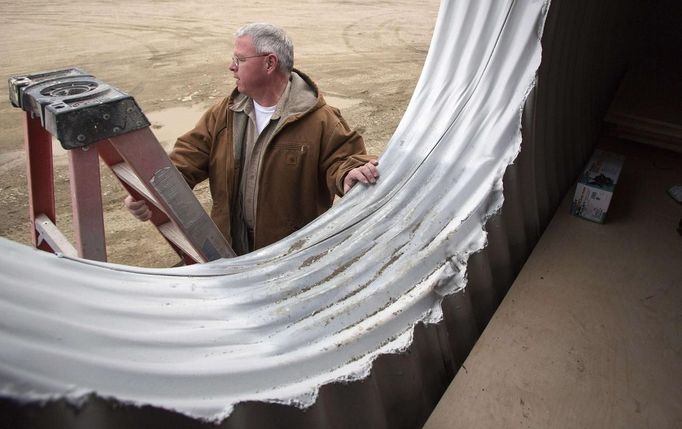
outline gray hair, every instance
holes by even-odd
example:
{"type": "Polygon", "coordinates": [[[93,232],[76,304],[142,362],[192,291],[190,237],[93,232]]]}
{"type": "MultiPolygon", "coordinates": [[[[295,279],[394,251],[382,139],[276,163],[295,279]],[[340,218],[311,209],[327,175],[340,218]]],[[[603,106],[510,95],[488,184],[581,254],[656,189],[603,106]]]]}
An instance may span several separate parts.
{"type": "Polygon", "coordinates": [[[284,30],[271,24],[263,23],[252,23],[243,26],[234,34],[237,38],[246,36],[250,36],[257,54],[272,53],[276,55],[279,61],[279,70],[288,75],[293,69],[294,50],[293,43],[284,30]]]}

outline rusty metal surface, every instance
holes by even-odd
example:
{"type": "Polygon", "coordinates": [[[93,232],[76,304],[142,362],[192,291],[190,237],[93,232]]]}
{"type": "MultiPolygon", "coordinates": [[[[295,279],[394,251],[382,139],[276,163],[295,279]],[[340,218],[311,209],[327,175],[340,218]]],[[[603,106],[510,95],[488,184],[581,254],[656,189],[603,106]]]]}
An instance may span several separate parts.
{"type": "MultiPolygon", "coordinates": [[[[353,416],[373,427],[396,427],[389,414],[407,399],[432,404],[461,356],[442,356],[458,348],[447,343],[473,341],[477,325],[467,287],[467,267],[473,264],[476,277],[486,275],[478,256],[489,240],[504,240],[504,230],[494,225],[503,200],[503,175],[520,150],[522,109],[534,84],[541,57],[540,40],[549,1],[444,1],[424,69],[404,117],[380,160],[381,179],[375,187],[358,187],[322,217],[287,239],[248,255],[198,266],[163,270],[139,269],[51,255],[0,239],[0,343],[0,395],[33,408],[67,403],[78,404],[106,416],[106,400],[115,400],[139,418],[163,420],[169,411],[190,417],[183,423],[221,420],[226,427],[275,427],[282,421],[317,423],[319,414],[352,422],[353,416]],[[384,408],[361,409],[363,402],[383,398],[384,408]],[[419,379],[427,387],[415,392],[409,382],[419,379]],[[143,405],[166,411],[144,412],[143,405]]],[[[95,417],[84,412],[80,421],[90,424],[95,417]]]]}

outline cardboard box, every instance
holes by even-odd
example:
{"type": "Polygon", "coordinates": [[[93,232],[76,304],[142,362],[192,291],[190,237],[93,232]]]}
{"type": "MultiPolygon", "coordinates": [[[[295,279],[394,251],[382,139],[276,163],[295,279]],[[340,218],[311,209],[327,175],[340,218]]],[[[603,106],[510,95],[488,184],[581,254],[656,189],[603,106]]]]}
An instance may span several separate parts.
{"type": "Polygon", "coordinates": [[[573,201],[571,205],[571,213],[578,216],[594,222],[603,223],[624,162],[624,156],[617,154],[596,149],[579,179],[577,185],[573,201]]]}

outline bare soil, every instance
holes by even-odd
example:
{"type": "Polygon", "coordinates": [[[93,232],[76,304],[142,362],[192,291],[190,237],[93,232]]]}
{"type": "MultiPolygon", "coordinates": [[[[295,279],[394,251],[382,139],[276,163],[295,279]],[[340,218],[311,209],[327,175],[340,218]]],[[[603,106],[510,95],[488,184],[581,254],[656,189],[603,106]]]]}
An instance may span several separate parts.
{"type": "MultiPolygon", "coordinates": [[[[295,66],[310,75],[318,84],[330,104],[340,108],[347,121],[363,134],[370,153],[381,154],[404,112],[420,73],[429,44],[439,4],[437,0],[343,1],[312,0],[296,2],[277,0],[268,2],[127,0],[119,1],[32,1],[13,2],[0,0],[0,23],[3,33],[0,39],[0,71],[3,78],[49,70],[78,67],[133,96],[151,121],[153,130],[165,147],[170,148],[175,137],[191,127],[205,108],[229,93],[233,84],[228,68],[234,31],[244,23],[258,21],[270,22],[286,28],[295,43],[295,66]]],[[[31,245],[23,138],[23,113],[5,101],[0,107],[0,236],[25,244],[31,245]]],[[[163,267],[172,266],[178,259],[151,225],[134,220],[121,205],[126,193],[103,166],[102,189],[109,261],[128,265],[163,267]]],[[[66,153],[55,143],[55,185],[57,196],[57,225],[70,237],[71,204],[69,198],[69,177],[66,153]]],[[[195,191],[204,205],[208,207],[210,197],[204,184],[195,191]]]]}

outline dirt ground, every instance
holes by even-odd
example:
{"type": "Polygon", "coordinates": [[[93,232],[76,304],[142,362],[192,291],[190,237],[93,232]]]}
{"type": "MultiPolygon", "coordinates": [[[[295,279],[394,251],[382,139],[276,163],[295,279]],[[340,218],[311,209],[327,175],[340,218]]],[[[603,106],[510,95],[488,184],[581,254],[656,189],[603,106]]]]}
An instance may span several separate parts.
{"type": "MultiPolygon", "coordinates": [[[[5,80],[12,76],[72,67],[78,67],[133,96],[151,121],[155,133],[165,147],[170,148],[176,136],[190,128],[205,108],[230,92],[233,85],[228,62],[232,52],[232,33],[244,23],[258,21],[270,22],[286,28],[295,44],[295,64],[316,81],[330,104],[340,108],[347,121],[363,134],[370,153],[380,154],[400,120],[418,79],[429,44],[439,4],[437,0],[343,1],[312,0],[293,2],[280,0],[244,2],[225,0],[184,1],[125,0],[121,1],[0,1],[0,73],[5,80]]],[[[23,138],[23,112],[11,106],[7,98],[0,109],[0,236],[31,245],[23,138]]],[[[102,189],[109,261],[122,264],[153,267],[172,266],[178,259],[152,226],[133,219],[121,205],[125,192],[103,166],[102,189]]],[[[55,186],[57,194],[57,225],[70,237],[71,208],[66,154],[55,142],[55,186]]],[[[195,190],[205,207],[210,203],[207,188],[204,184],[195,190]]]]}

